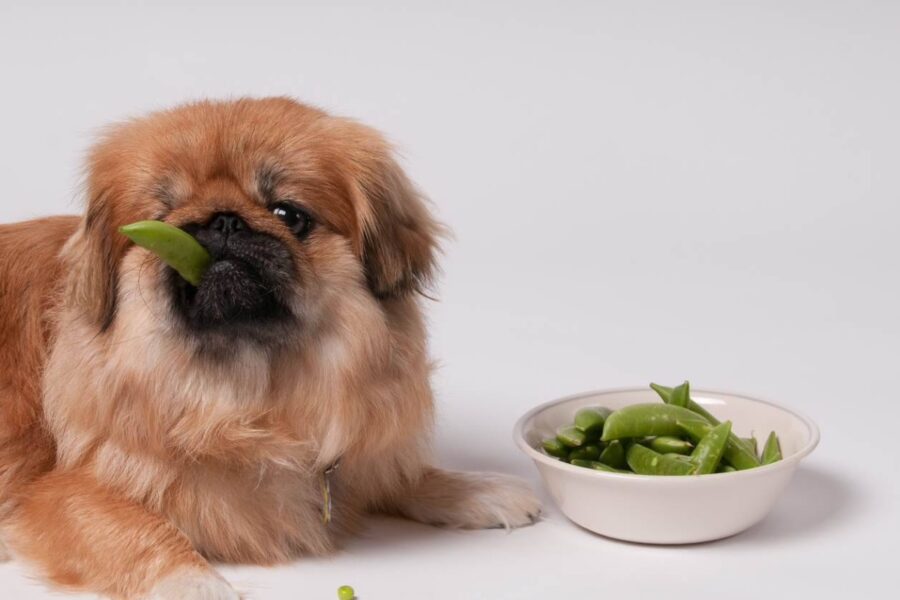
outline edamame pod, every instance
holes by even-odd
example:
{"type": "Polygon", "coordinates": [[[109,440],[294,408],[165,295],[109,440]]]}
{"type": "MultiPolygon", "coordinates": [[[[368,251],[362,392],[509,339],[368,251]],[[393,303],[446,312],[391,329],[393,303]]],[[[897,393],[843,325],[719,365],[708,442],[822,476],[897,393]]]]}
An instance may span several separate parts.
{"type": "Polygon", "coordinates": [[[696,469],[695,473],[699,475],[713,473],[718,467],[728,441],[728,437],[731,430],[731,421],[726,422],[716,426],[710,430],[708,434],[699,441],[695,449],[691,455],[692,462],[696,465],[696,469]]]}
{"type": "Polygon", "coordinates": [[[571,464],[575,466],[583,467],[601,471],[621,473],[627,473],[627,471],[614,468],[598,461],[577,459],[572,459],[571,464]]]}
{"type": "Polygon", "coordinates": [[[676,436],[683,434],[683,429],[679,422],[693,422],[699,425],[710,425],[704,418],[685,408],[664,404],[647,403],[630,405],[614,411],[606,421],[601,438],[602,442],[627,438],[640,438],[654,436],[676,436]]]}
{"type": "MultiPolygon", "coordinates": [[[[761,464],[755,453],[737,437],[733,433],[729,433],[723,456],[726,461],[738,470],[743,470],[757,467],[761,464]]],[[[707,422],[685,420],[678,423],[683,431],[696,445],[712,430],[713,426],[707,422]]]]}
{"type": "Polygon", "coordinates": [[[612,412],[610,409],[601,407],[586,407],[577,411],[574,421],[575,427],[586,434],[589,439],[595,439],[599,437],[602,432],[605,421],[612,412]]]}
{"type": "Polygon", "coordinates": [[[163,222],[149,220],[136,222],[119,228],[119,232],[129,238],[136,244],[149,250],[171,267],[182,277],[196,287],[212,260],[207,250],[193,237],[185,231],[163,222]]]}
{"type": "Polygon", "coordinates": [[[585,444],[586,438],[585,434],[573,425],[562,427],[557,431],[557,440],[569,448],[577,448],[585,444]]]}
{"type": "Polygon", "coordinates": [[[773,430],[768,437],[763,449],[762,458],[762,464],[765,465],[771,464],[782,459],[782,453],[778,436],[777,436],[773,430]]]}
{"type": "Polygon", "coordinates": [[[629,467],[636,473],[646,475],[691,475],[694,471],[695,465],[689,462],[664,456],[640,444],[632,444],[628,450],[626,457],[629,467]]]}
{"type": "Polygon", "coordinates": [[[571,460],[590,460],[594,461],[599,459],[601,452],[600,447],[595,444],[588,444],[570,451],[568,458],[571,460]]]}
{"type": "Polygon", "coordinates": [[[689,455],[693,451],[694,447],[690,442],[679,437],[669,436],[658,436],[647,441],[645,445],[657,452],[663,454],[667,454],[671,453],[685,455],[689,455]]]}
{"type": "Polygon", "coordinates": [[[568,459],[569,449],[556,438],[549,438],[542,441],[542,448],[548,455],[565,460],[568,459]]]}
{"type": "Polygon", "coordinates": [[[598,461],[616,469],[623,469],[627,467],[625,448],[621,441],[615,440],[608,444],[606,448],[601,452],[598,461]]]}

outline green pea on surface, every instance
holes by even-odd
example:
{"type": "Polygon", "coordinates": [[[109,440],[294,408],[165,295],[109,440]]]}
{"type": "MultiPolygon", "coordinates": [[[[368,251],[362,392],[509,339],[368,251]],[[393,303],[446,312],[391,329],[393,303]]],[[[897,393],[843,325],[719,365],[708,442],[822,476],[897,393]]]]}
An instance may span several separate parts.
{"type": "Polygon", "coordinates": [[[136,222],[119,228],[119,232],[129,238],[137,245],[145,248],[155,254],[164,262],[174,269],[183,278],[194,286],[198,285],[202,277],[212,260],[208,252],[193,236],[178,228],[160,221],[149,220],[136,222]]]}
{"type": "Polygon", "coordinates": [[[777,436],[773,430],[768,437],[763,449],[762,458],[762,464],[767,465],[778,461],[782,459],[782,453],[778,436],[777,436]]]}
{"type": "Polygon", "coordinates": [[[354,600],[356,597],[353,587],[346,585],[338,587],[337,594],[339,600],[354,600]]]}

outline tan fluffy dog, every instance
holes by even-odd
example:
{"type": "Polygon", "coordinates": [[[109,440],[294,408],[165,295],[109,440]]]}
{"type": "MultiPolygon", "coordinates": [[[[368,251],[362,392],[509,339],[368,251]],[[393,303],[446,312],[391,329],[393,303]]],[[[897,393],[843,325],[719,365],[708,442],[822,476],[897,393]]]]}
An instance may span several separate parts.
{"type": "Polygon", "coordinates": [[[377,132],[284,98],[194,103],[113,128],[94,149],[88,163],[87,208],[84,218],[60,217],[0,227],[0,548],[29,561],[58,584],[125,598],[238,598],[206,560],[269,563],[328,552],[371,511],[393,513],[423,522],[468,528],[523,525],[532,522],[540,506],[523,483],[501,475],[455,473],[429,467],[427,449],[433,407],[419,292],[432,275],[438,226],[377,132]],[[192,232],[210,251],[215,261],[196,289],[115,229],[141,219],[160,219],[192,232]]]}

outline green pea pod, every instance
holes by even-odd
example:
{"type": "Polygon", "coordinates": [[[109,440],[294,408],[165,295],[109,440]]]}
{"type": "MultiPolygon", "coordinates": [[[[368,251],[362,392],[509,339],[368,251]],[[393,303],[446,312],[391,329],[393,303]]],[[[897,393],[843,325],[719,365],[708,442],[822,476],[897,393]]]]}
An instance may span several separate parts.
{"type": "Polygon", "coordinates": [[[673,454],[690,455],[694,447],[692,443],[679,437],[669,436],[658,436],[651,439],[644,444],[658,453],[665,454],[675,453],[673,454]]]}
{"type": "Polygon", "coordinates": [[[768,437],[763,449],[762,458],[762,464],[766,465],[771,464],[780,460],[783,458],[779,438],[773,430],[768,437]]]}
{"type": "Polygon", "coordinates": [[[723,473],[736,472],[736,469],[730,465],[724,464],[719,464],[721,465],[717,468],[716,473],[723,473]]]}
{"type": "Polygon", "coordinates": [[[597,439],[602,432],[605,421],[612,412],[610,409],[602,407],[586,407],[577,411],[574,421],[575,427],[586,434],[589,439],[597,439]]]}
{"type": "Polygon", "coordinates": [[[598,460],[601,454],[601,450],[599,446],[595,444],[588,444],[570,451],[569,458],[571,460],[591,460],[593,461],[598,460]]]}
{"type": "Polygon", "coordinates": [[[542,441],[542,448],[548,455],[565,460],[568,459],[569,452],[568,448],[555,438],[550,438],[542,441]]]}
{"type": "MultiPolygon", "coordinates": [[[[751,449],[732,433],[729,433],[723,456],[727,462],[738,470],[744,470],[760,466],[759,459],[751,449]]],[[[714,428],[709,422],[700,422],[693,420],[686,420],[679,422],[683,431],[696,445],[714,428]]]]}
{"type": "Polygon", "coordinates": [[[627,471],[611,467],[598,461],[578,459],[573,459],[571,462],[572,465],[606,472],[627,473],[629,472],[627,471]]]}
{"type": "Polygon", "coordinates": [[[722,458],[726,446],[728,442],[728,437],[731,430],[731,422],[727,421],[714,427],[698,442],[696,447],[691,455],[691,459],[696,466],[696,474],[701,475],[715,472],[722,458]]]}
{"type": "MultiPolygon", "coordinates": [[[[733,433],[729,433],[729,445],[726,450],[726,459],[739,469],[753,468],[760,465],[756,450],[733,433]],[[742,451],[738,446],[745,446],[742,451]]],[[[685,382],[687,397],[684,407],[693,412],[704,417],[713,427],[722,423],[717,418],[699,404],[691,399],[689,393],[689,385],[685,382]]],[[[655,384],[650,385],[667,404],[673,404],[681,400],[675,397],[675,388],[669,388],[655,384]]]]}
{"type": "Polygon", "coordinates": [[[693,464],[691,460],[690,456],[674,453],[663,453],[664,456],[674,459],[679,460],[693,464]]]}
{"type": "Polygon", "coordinates": [[[636,473],[646,475],[691,475],[694,471],[695,465],[685,461],[671,458],[653,451],[640,444],[634,444],[629,447],[626,457],[629,467],[636,473]]]}
{"type": "Polygon", "coordinates": [[[650,387],[660,396],[664,403],[669,404],[671,403],[671,398],[674,388],[660,385],[654,383],[650,383],[650,387]]]}
{"type": "Polygon", "coordinates": [[[753,451],[753,453],[758,455],[759,452],[758,447],[758,442],[756,437],[751,437],[747,438],[738,438],[753,451]]]}
{"type": "Polygon", "coordinates": [[[704,418],[685,408],[664,404],[646,403],[630,405],[614,411],[606,421],[601,440],[606,441],[629,438],[640,438],[654,436],[677,436],[683,434],[683,429],[679,422],[694,422],[700,425],[705,425],[709,424],[704,418]]]}
{"type": "Polygon", "coordinates": [[[564,426],[557,430],[557,440],[569,448],[578,448],[585,444],[587,436],[573,425],[569,426],[564,426]]]}
{"type": "Polygon", "coordinates": [[[688,381],[686,381],[672,389],[669,403],[675,406],[684,407],[686,408],[690,399],[690,386],[688,381]]]}
{"type": "Polygon", "coordinates": [[[119,232],[129,238],[136,244],[147,249],[158,256],[162,261],[170,266],[192,285],[197,286],[212,260],[206,249],[193,237],[185,231],[163,222],[150,220],[136,222],[119,228],[119,232]]]}
{"type": "Polygon", "coordinates": [[[616,469],[623,469],[627,467],[626,454],[624,445],[620,441],[616,440],[609,443],[599,456],[598,461],[616,469]]]}

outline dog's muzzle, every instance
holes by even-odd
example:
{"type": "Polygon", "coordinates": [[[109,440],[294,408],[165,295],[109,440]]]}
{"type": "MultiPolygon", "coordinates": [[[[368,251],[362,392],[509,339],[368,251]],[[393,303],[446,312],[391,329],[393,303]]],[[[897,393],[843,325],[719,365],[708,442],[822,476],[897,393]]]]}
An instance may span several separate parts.
{"type": "Polygon", "coordinates": [[[190,233],[209,251],[213,261],[198,285],[194,287],[177,276],[173,278],[176,306],[192,327],[203,330],[253,325],[263,325],[268,321],[286,316],[287,295],[295,276],[290,253],[282,242],[271,236],[252,230],[239,215],[232,213],[217,213],[205,223],[185,225],[184,229],[190,233]]]}

